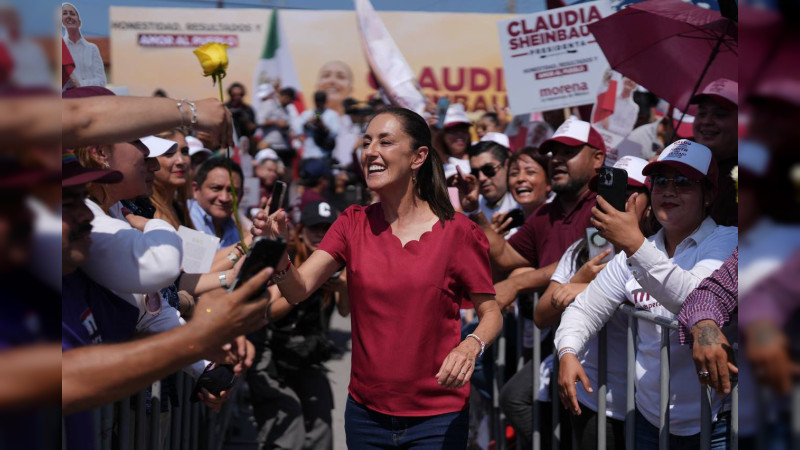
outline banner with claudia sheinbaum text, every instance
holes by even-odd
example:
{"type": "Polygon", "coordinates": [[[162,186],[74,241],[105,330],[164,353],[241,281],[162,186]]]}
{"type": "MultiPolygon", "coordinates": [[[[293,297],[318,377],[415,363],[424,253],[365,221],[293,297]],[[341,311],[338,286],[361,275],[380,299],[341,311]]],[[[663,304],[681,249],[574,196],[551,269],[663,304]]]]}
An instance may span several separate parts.
{"type": "MultiPolygon", "coordinates": [[[[151,95],[156,88],[164,89],[172,98],[202,98],[212,96],[207,80],[197,74],[199,69],[191,48],[210,40],[228,43],[230,62],[225,87],[238,80],[248,88],[248,101],[252,100],[254,74],[263,51],[272,11],[268,9],[226,9],[110,7],[111,85],[127,87],[132,95],[151,95]]],[[[436,101],[439,96],[446,96],[453,102],[464,103],[468,111],[484,110],[496,103],[502,107],[508,104],[501,56],[497,49],[497,22],[514,16],[507,14],[377,12],[411,68],[424,93],[436,101]]],[[[280,10],[280,23],[307,103],[316,89],[323,89],[339,102],[348,96],[362,101],[377,95],[377,87],[371,78],[360,40],[355,11],[280,10]]]]}
{"type": "Polygon", "coordinates": [[[497,25],[506,83],[508,90],[511,110],[516,114],[536,112],[595,103],[595,99],[604,72],[608,65],[601,49],[588,29],[587,25],[613,13],[608,0],[594,1],[499,21],[497,25]]]}

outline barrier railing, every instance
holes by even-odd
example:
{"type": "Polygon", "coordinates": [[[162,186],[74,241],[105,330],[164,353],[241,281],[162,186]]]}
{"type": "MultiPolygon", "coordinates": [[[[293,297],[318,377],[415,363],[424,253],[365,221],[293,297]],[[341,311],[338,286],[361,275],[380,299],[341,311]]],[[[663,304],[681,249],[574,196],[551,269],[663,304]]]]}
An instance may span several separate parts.
{"type": "Polygon", "coordinates": [[[234,390],[231,399],[224,404],[220,413],[215,413],[201,403],[190,401],[193,387],[193,378],[180,371],[176,376],[175,387],[179,403],[178,407],[170,407],[169,422],[162,422],[161,404],[169,399],[163,398],[161,381],[157,381],[150,386],[151,395],[150,414],[147,413],[145,390],[117,402],[93,410],[95,429],[95,448],[99,450],[220,450],[223,446],[230,415],[238,390],[234,390]]]}
{"type": "MultiPolygon", "coordinates": [[[[624,304],[618,309],[629,316],[627,339],[627,367],[626,388],[627,394],[625,428],[625,436],[626,448],[635,449],[635,380],[636,342],[638,330],[638,320],[645,320],[661,326],[660,367],[659,436],[659,450],[669,449],[670,347],[669,331],[678,329],[678,322],[643,310],[639,310],[630,305],[624,304]]],[[[597,423],[597,450],[606,450],[607,338],[606,331],[603,327],[598,336],[598,377],[597,390],[598,400],[597,423]]],[[[541,405],[538,396],[541,383],[539,369],[542,359],[542,352],[538,344],[541,340],[541,330],[534,328],[533,364],[533,441],[532,446],[534,450],[541,450],[542,425],[540,418],[541,405]]],[[[711,388],[701,387],[700,397],[701,411],[701,450],[711,449],[712,426],[711,388]]],[[[559,422],[558,369],[558,358],[554,357],[552,376],[550,382],[552,406],[552,448],[556,450],[561,446],[561,430],[559,422]]],[[[729,448],[738,449],[738,383],[734,383],[731,394],[731,415],[729,448]]],[[[800,437],[800,413],[795,412],[792,417],[792,435],[800,437]]],[[[800,407],[800,386],[793,392],[793,405],[800,407]]],[[[534,299],[534,310],[538,301],[537,295],[534,299]]]]}

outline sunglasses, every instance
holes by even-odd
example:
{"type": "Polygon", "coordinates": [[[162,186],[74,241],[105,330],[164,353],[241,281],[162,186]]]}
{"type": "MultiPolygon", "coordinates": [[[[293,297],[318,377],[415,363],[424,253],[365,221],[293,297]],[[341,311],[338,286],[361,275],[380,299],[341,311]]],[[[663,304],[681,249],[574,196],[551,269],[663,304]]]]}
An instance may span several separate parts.
{"type": "Polygon", "coordinates": [[[694,181],[683,175],[677,175],[672,178],[669,178],[663,175],[653,175],[651,180],[654,191],[662,191],[666,189],[671,182],[676,190],[689,190],[696,184],[700,181],[694,181]]]}
{"type": "Polygon", "coordinates": [[[478,168],[471,170],[471,174],[477,178],[479,177],[479,173],[483,173],[487,178],[491,178],[495,176],[502,166],[499,164],[495,166],[491,164],[486,164],[478,168]]]}

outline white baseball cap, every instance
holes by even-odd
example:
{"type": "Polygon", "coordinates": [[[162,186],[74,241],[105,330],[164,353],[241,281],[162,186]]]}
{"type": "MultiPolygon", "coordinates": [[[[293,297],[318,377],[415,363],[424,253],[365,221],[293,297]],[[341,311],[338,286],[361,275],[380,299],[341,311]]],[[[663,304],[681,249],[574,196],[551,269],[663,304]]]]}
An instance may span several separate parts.
{"type": "Polygon", "coordinates": [[[148,158],[156,157],[164,155],[173,149],[173,148],[177,150],[177,142],[153,136],[147,136],[139,139],[149,150],[148,158]]]}
{"type": "Polygon", "coordinates": [[[648,164],[641,172],[645,175],[650,175],[661,168],[668,167],[677,171],[695,181],[708,180],[716,188],[718,182],[717,165],[709,148],[703,145],[687,139],[682,139],[673,143],[663,150],[656,161],[648,164]]]}
{"type": "Polygon", "coordinates": [[[501,145],[507,148],[511,147],[510,146],[510,142],[509,138],[505,134],[497,132],[488,132],[479,140],[483,142],[487,141],[491,141],[501,145]]]}
{"type": "Polygon", "coordinates": [[[255,156],[254,159],[256,163],[260,164],[267,160],[281,161],[278,155],[274,150],[270,148],[260,150],[255,156]]]}
{"type": "Polygon", "coordinates": [[[602,137],[589,122],[583,121],[571,116],[556,130],[552,137],[544,141],[540,147],[540,151],[546,153],[550,151],[546,148],[550,146],[555,142],[562,143],[569,146],[588,145],[600,150],[604,153],[606,152],[606,147],[602,137]]]}
{"type": "Polygon", "coordinates": [[[446,113],[443,125],[445,128],[456,125],[460,124],[464,124],[471,125],[471,123],[465,112],[464,105],[460,103],[456,103],[449,106],[446,113]]]}
{"type": "Polygon", "coordinates": [[[186,140],[189,147],[189,156],[192,156],[198,153],[206,153],[210,155],[214,153],[209,149],[205,148],[202,142],[198,139],[192,136],[186,136],[186,140]]]}

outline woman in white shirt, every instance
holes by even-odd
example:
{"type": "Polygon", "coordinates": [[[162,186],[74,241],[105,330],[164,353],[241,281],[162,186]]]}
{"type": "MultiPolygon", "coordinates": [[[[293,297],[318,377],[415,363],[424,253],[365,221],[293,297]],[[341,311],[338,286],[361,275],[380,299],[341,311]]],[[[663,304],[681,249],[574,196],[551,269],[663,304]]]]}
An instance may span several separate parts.
{"type": "MultiPolygon", "coordinates": [[[[612,249],[607,249],[597,255],[592,254],[586,236],[570,246],[560,260],[549,285],[538,304],[533,317],[538,328],[545,329],[556,325],[563,311],[580,294],[605,266],[607,261],[613,258],[612,249]]],[[[625,356],[628,319],[624,312],[618,311],[606,322],[608,360],[606,406],[606,442],[609,449],[625,449],[624,428],[626,401],[626,363],[625,356]]],[[[636,209],[639,213],[639,226],[647,236],[654,233],[651,217],[648,213],[649,191],[643,169],[648,162],[641,158],[626,156],[615,162],[614,167],[627,170],[627,196],[638,193],[636,209]]],[[[582,414],[570,417],[578,450],[591,450],[597,447],[597,418],[598,400],[597,395],[578,386],[577,395],[582,414]]],[[[582,352],[578,356],[592,385],[598,384],[599,370],[599,340],[595,337],[585,344],[582,352]]],[[[550,373],[552,369],[552,354],[543,363],[539,373],[550,373]]],[[[596,191],[597,179],[597,175],[590,183],[590,189],[596,191]]],[[[549,377],[543,377],[544,391],[549,385],[549,377]]]]}
{"type": "Polygon", "coordinates": [[[75,63],[75,69],[66,88],[72,88],[82,86],[105,86],[107,82],[104,66],[98,47],[94,44],[88,42],[82,35],[81,30],[82,22],[76,6],[65,2],[62,6],[62,25],[67,32],[63,39],[75,63]]]}
{"type": "MultiPolygon", "coordinates": [[[[707,147],[688,140],[679,140],[664,150],[658,160],[646,166],[642,173],[651,177],[651,210],[663,228],[650,238],[645,238],[638,226],[636,196],[631,196],[624,212],[616,211],[599,196],[592,223],[620,252],[563,313],[555,341],[560,361],[559,392],[563,406],[576,414],[581,414],[575,383],[580,381],[588,393],[593,392],[588,378],[577,356],[591,338],[613,315],[620,304],[627,301],[639,308],[670,319],[676,316],[685,298],[701,281],[719,267],[738,243],[737,228],[717,226],[707,213],[715,194],[717,180],[716,163],[707,147]]],[[[699,445],[700,419],[700,388],[690,349],[679,345],[677,331],[670,331],[670,445],[676,448],[692,448],[699,445]]],[[[660,336],[662,328],[650,322],[639,321],[636,361],[636,449],[658,448],[660,336]]],[[[714,397],[712,407],[715,414],[720,412],[721,398],[714,397]]]]}

